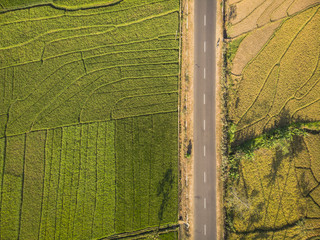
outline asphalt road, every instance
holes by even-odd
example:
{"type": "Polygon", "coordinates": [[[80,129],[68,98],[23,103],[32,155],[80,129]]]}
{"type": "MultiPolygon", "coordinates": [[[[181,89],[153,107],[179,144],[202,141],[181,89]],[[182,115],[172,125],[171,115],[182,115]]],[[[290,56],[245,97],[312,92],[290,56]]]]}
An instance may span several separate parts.
{"type": "Polygon", "coordinates": [[[195,67],[194,90],[194,162],[195,166],[194,171],[195,183],[194,188],[195,200],[194,198],[195,210],[194,222],[195,226],[194,239],[197,240],[208,239],[212,240],[217,239],[216,224],[216,160],[215,137],[215,104],[216,98],[215,94],[216,68],[216,41],[215,37],[216,29],[216,0],[195,0],[194,41],[195,39],[195,67]]]}

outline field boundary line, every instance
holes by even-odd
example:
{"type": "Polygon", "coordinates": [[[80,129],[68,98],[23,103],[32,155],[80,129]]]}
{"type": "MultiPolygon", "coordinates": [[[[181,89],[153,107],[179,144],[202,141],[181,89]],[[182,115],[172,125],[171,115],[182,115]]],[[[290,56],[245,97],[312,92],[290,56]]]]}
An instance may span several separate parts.
{"type": "MultiPolygon", "coordinates": [[[[107,86],[121,82],[126,80],[135,79],[153,78],[161,78],[174,77],[178,77],[178,75],[174,74],[170,75],[164,75],[150,76],[132,77],[128,77],[119,79],[112,82],[107,83],[100,86],[92,90],[90,94],[87,97],[83,103],[83,104],[80,111],[79,117],[80,121],[81,119],[82,112],[87,103],[87,102],[93,95],[97,91],[101,88],[107,87],[107,86]]],[[[110,92],[102,92],[105,93],[112,93],[116,91],[112,91],[110,92]]],[[[130,88],[129,92],[131,90],[130,88]]]]}
{"type": "Polygon", "coordinates": [[[317,99],[299,108],[295,110],[293,114],[290,116],[292,116],[301,110],[308,107],[312,105],[320,100],[320,98],[317,99]]]}
{"type": "Polygon", "coordinates": [[[125,239],[129,237],[137,237],[153,233],[153,232],[157,231],[160,233],[172,232],[177,230],[180,226],[179,224],[169,224],[161,226],[147,228],[140,230],[131,232],[127,232],[119,234],[117,234],[107,237],[99,238],[99,240],[108,240],[125,239]]]}
{"type": "MultiPolygon", "coordinates": [[[[23,203],[24,191],[24,189],[25,174],[26,168],[26,157],[27,139],[27,133],[25,133],[24,139],[24,143],[23,160],[22,178],[21,183],[21,195],[19,211],[19,216],[18,233],[18,239],[20,239],[21,229],[22,210],[23,203]]],[[[4,177],[4,172],[3,175],[4,177]]]]}
{"type": "Polygon", "coordinates": [[[260,26],[256,27],[252,29],[239,34],[232,37],[226,38],[229,40],[233,40],[245,34],[247,34],[255,30],[262,28],[267,25],[277,21],[286,21],[286,20],[291,18],[301,13],[310,9],[311,8],[315,7],[320,4],[320,3],[315,3],[300,11],[290,15],[285,16],[275,20],[271,20],[271,22],[269,22],[260,26]]]}
{"type": "MultiPolygon", "coordinates": [[[[23,62],[5,66],[4,67],[0,67],[0,70],[8,68],[20,66],[39,62],[46,60],[53,59],[55,58],[64,56],[78,53],[82,52],[86,52],[103,48],[105,48],[117,46],[122,46],[129,45],[137,43],[141,43],[151,41],[158,41],[175,40],[174,38],[166,39],[161,39],[161,37],[171,36],[175,35],[173,33],[171,34],[159,35],[159,36],[152,38],[143,39],[136,41],[127,42],[119,44],[119,43],[112,44],[108,44],[94,47],[85,49],[81,49],[67,52],[40,59],[23,62]]],[[[97,54],[90,57],[93,57],[91,58],[99,56],[104,54],[97,54]]],[[[81,59],[77,60],[74,60],[70,62],[69,63],[77,61],[81,61],[81,59]]]]}
{"type": "MultiPolygon", "coordinates": [[[[14,45],[4,46],[6,47],[0,47],[0,51],[2,50],[6,50],[16,48],[25,46],[33,42],[36,42],[38,39],[46,36],[49,35],[66,31],[71,31],[87,29],[103,27],[110,28],[104,31],[98,32],[96,33],[106,33],[109,31],[110,31],[115,28],[115,26],[111,24],[112,25],[105,24],[107,25],[97,25],[87,26],[89,25],[71,28],[69,28],[63,29],[65,28],[57,29],[53,29],[43,33],[37,35],[33,38],[31,38],[23,42],[18,43],[14,45]]],[[[51,42],[60,41],[59,37],[58,39],[55,39],[47,42],[50,44],[51,42]]],[[[70,37],[62,38],[61,37],[62,40],[67,39],[73,38],[71,35],[70,37]]],[[[74,35],[75,38],[83,35],[74,35]]],[[[95,33],[90,33],[93,34],[95,33]]]]}
{"type": "MultiPolygon", "coordinates": [[[[26,133],[28,133],[40,131],[55,129],[68,127],[82,125],[86,125],[98,122],[108,122],[116,120],[119,120],[117,119],[102,119],[104,120],[99,120],[87,121],[83,122],[73,123],[62,125],[58,125],[54,127],[44,128],[34,129],[30,131],[23,132],[15,134],[7,135],[7,137],[13,137],[25,134],[26,133]]],[[[147,116],[154,115],[163,114],[175,112],[177,111],[170,111],[168,112],[155,112],[157,113],[138,115],[141,116],[147,116]]],[[[6,137],[4,136],[2,137],[0,137],[0,139],[4,139],[6,137]]],[[[123,118],[118,118],[121,119],[125,119],[123,118]]]]}
{"type": "MultiPolygon", "coordinates": [[[[43,170],[42,190],[41,199],[40,217],[38,231],[38,239],[40,239],[42,226],[42,219],[44,212],[43,210],[44,206],[44,198],[45,190],[46,186],[45,185],[46,175],[48,170],[46,167],[47,163],[46,162],[48,161],[47,156],[47,152],[48,134],[48,133],[49,130],[47,128],[45,132],[44,149],[43,170]]],[[[51,166],[50,168],[50,173],[51,171],[51,166]]],[[[49,176],[50,178],[50,174],[49,172],[49,176]]]]}
{"type": "MultiPolygon", "coordinates": [[[[117,10],[109,11],[104,11],[96,12],[85,14],[86,13],[80,14],[68,14],[68,12],[64,12],[64,14],[48,16],[48,17],[35,18],[29,19],[19,20],[10,22],[6,22],[2,24],[0,24],[0,27],[17,23],[22,23],[26,22],[37,21],[48,20],[57,18],[62,17],[76,17],[91,16],[104,14],[108,14],[117,12],[121,12],[133,9],[134,8],[138,8],[142,6],[145,6],[160,3],[165,1],[167,0],[160,0],[162,1],[157,1],[149,3],[145,3],[143,4],[117,10]]],[[[1,10],[0,13],[1,15],[1,10]]]]}
{"type": "MultiPolygon", "coordinates": [[[[264,127],[269,123],[271,119],[279,115],[283,109],[284,109],[288,102],[295,99],[299,101],[299,100],[303,99],[306,95],[310,93],[314,87],[320,80],[317,80],[313,85],[302,97],[298,98],[297,99],[296,95],[301,89],[303,87],[307,84],[314,75],[317,70],[320,60],[318,58],[318,60],[317,64],[310,77],[306,80],[304,84],[298,88],[292,96],[288,98],[284,104],[280,109],[280,110],[277,114],[273,115],[271,115],[269,114],[271,110],[273,107],[276,95],[277,89],[277,87],[276,88],[272,103],[266,115],[256,120],[251,123],[244,126],[236,130],[235,132],[238,132],[254,125],[259,122],[263,120],[268,116],[271,118],[265,123],[264,127]]],[[[277,82],[276,87],[277,85],[278,86],[280,70],[280,67],[279,70],[279,74],[278,72],[277,82]]],[[[298,111],[304,108],[305,106],[298,110],[295,111],[298,111]]],[[[292,118],[295,113],[295,112],[291,115],[292,118]]]]}
{"type": "MultiPolygon", "coordinates": [[[[46,45],[49,44],[65,40],[74,39],[83,37],[94,36],[102,35],[112,31],[116,29],[121,28],[151,20],[165,16],[169,15],[178,11],[174,9],[169,11],[163,12],[159,14],[149,16],[133,21],[126,23],[122,23],[117,25],[113,24],[107,25],[105,26],[110,26],[110,29],[103,31],[95,33],[91,33],[79,35],[75,35],[73,36],[55,39],[47,42],[46,45]]],[[[51,34],[51,32],[68,31],[68,29],[63,29],[61,30],[54,30],[43,33],[39,35],[24,42],[17,44],[5,47],[0,48],[0,52],[2,50],[6,50],[21,47],[29,44],[33,42],[46,35],[51,34]]],[[[74,29],[80,29],[86,27],[78,27],[74,29]]],[[[89,27],[86,28],[90,28],[90,25],[89,27]]]]}
{"type": "Polygon", "coordinates": [[[313,18],[316,14],[318,12],[319,8],[315,10],[315,11],[300,28],[298,31],[291,40],[281,56],[280,56],[279,60],[275,63],[269,72],[267,76],[259,90],[257,95],[254,100],[253,103],[250,104],[249,108],[244,111],[246,112],[244,112],[236,123],[237,125],[247,113],[253,105],[259,96],[266,82],[273,70],[277,65],[280,65],[283,58],[286,54],[293,43],[301,32],[305,27],[313,18]]]}
{"type": "Polygon", "coordinates": [[[119,120],[123,119],[132,118],[146,116],[151,116],[161,114],[167,114],[177,112],[177,110],[173,110],[169,111],[162,111],[151,113],[147,113],[138,115],[128,116],[116,118],[110,119],[113,120],[119,120]]]}
{"type": "Polygon", "coordinates": [[[80,10],[93,9],[98,8],[112,6],[120,3],[124,0],[112,0],[107,3],[93,4],[87,4],[87,6],[81,7],[70,7],[66,5],[62,5],[49,2],[45,3],[41,3],[24,6],[19,7],[15,8],[10,8],[2,10],[0,10],[0,14],[16,11],[34,8],[38,7],[49,6],[58,10],[71,11],[76,11],[80,10]]]}
{"type": "MultiPolygon", "coordinates": [[[[112,47],[117,46],[121,46],[132,45],[138,43],[149,42],[154,41],[158,41],[175,40],[174,38],[166,39],[160,39],[163,37],[172,36],[176,35],[173,33],[167,33],[169,34],[160,35],[156,37],[151,38],[147,38],[134,41],[125,42],[121,43],[107,44],[89,48],[85,49],[81,49],[72,51],[66,52],[48,57],[43,59],[43,60],[47,60],[50,59],[67,55],[82,52],[86,52],[96,50],[98,49],[112,47]]],[[[114,53],[122,52],[126,52],[124,51],[115,51],[114,53]]],[[[99,56],[104,54],[98,54],[91,56],[99,56]]],[[[127,50],[128,52],[131,51],[135,51],[133,50],[127,50]]]]}
{"type": "MultiPolygon", "coordinates": [[[[79,80],[91,74],[98,72],[103,71],[114,68],[125,67],[137,66],[152,65],[175,64],[178,62],[173,61],[171,62],[162,62],[146,64],[136,64],[120,65],[110,66],[105,68],[93,70],[93,71],[86,73],[83,74],[70,83],[70,84],[60,91],[60,93],[55,96],[49,103],[49,104],[45,106],[42,110],[37,113],[31,125],[31,131],[34,125],[34,124],[41,120],[48,114],[60,107],[66,101],[72,98],[78,94],[79,92],[83,91],[83,89],[79,90],[79,91],[68,98],[57,106],[49,113],[45,114],[42,118],[38,119],[37,118],[46,110],[57,100],[58,100],[61,95],[67,91],[67,89],[79,80]]],[[[104,76],[104,73],[97,78],[89,83],[89,85],[93,83],[98,80],[104,76]]],[[[18,118],[13,121],[16,121],[22,117],[22,113],[18,118]]]]}
{"type": "MultiPolygon", "coordinates": [[[[264,4],[268,1],[266,0],[263,1],[257,6],[247,15],[242,19],[241,19],[237,22],[236,22],[233,24],[231,25],[235,27],[237,25],[245,20],[250,16],[254,13],[252,12],[254,12],[264,4]]],[[[264,11],[259,17],[256,22],[256,24],[258,20],[261,16],[271,4],[269,4],[267,8],[264,11]]],[[[235,5],[237,4],[232,4],[235,5]]]]}

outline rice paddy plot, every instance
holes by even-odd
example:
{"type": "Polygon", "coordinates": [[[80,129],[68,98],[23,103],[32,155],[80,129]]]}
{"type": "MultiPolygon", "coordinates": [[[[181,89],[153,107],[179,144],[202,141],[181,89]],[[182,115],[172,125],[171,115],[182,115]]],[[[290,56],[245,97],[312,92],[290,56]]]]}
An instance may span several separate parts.
{"type": "Polygon", "coordinates": [[[296,136],[292,140],[278,141],[270,148],[261,148],[254,150],[252,159],[244,157],[240,159],[239,178],[232,186],[230,185],[227,191],[227,211],[232,222],[234,233],[230,232],[229,239],[251,239],[259,236],[262,238],[272,238],[276,239],[285,236],[291,239],[309,239],[320,234],[319,230],[320,222],[315,220],[320,217],[320,196],[319,181],[317,177],[320,160],[319,152],[320,146],[320,134],[309,134],[302,136],[296,136]]]}
{"type": "MultiPolygon", "coordinates": [[[[176,224],[178,220],[178,109],[179,50],[179,0],[153,0],[85,1],[72,0],[42,1],[2,1],[0,3],[0,209],[0,239],[97,239],[157,227],[165,228],[176,224]]],[[[162,239],[177,239],[177,231],[160,235],[162,239]]]]}
{"type": "MultiPolygon", "coordinates": [[[[312,122],[319,121],[319,90],[320,86],[319,77],[319,41],[320,37],[318,29],[320,21],[319,4],[283,21],[263,47],[247,64],[242,71],[238,81],[235,85],[234,90],[230,92],[231,99],[229,107],[231,120],[236,124],[236,141],[241,142],[274,128],[295,122],[312,122]]],[[[239,48],[241,50],[241,42],[239,48]]]]}

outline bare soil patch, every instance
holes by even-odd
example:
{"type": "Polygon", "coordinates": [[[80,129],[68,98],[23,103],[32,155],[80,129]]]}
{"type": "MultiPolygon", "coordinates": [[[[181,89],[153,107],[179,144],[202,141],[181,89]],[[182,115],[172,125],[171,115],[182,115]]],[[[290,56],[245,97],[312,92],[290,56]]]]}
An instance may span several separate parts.
{"type": "MultiPolygon", "coordinates": [[[[222,139],[223,135],[222,130],[223,126],[222,119],[223,115],[221,98],[222,100],[222,89],[221,85],[223,72],[223,44],[219,44],[216,49],[216,111],[215,109],[216,117],[216,172],[216,211],[217,217],[216,221],[217,231],[217,240],[224,239],[225,234],[224,232],[224,228],[223,193],[223,186],[221,168],[222,170],[222,139]]],[[[224,24],[223,19],[223,8],[222,0],[217,0],[216,25],[216,40],[224,44],[223,35],[224,24]]]]}

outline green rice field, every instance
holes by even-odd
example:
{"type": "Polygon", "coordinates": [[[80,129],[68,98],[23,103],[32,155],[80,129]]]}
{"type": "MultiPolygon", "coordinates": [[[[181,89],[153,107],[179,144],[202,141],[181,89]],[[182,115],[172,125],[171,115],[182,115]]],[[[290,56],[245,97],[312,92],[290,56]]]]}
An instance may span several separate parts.
{"type": "MultiPolygon", "coordinates": [[[[64,0],[42,1],[0,0],[0,230],[0,239],[102,239],[109,236],[128,233],[153,227],[176,225],[178,219],[178,97],[179,75],[179,0],[146,0],[94,1],[64,0]]],[[[177,231],[161,235],[160,239],[177,239],[177,231]]]]}

